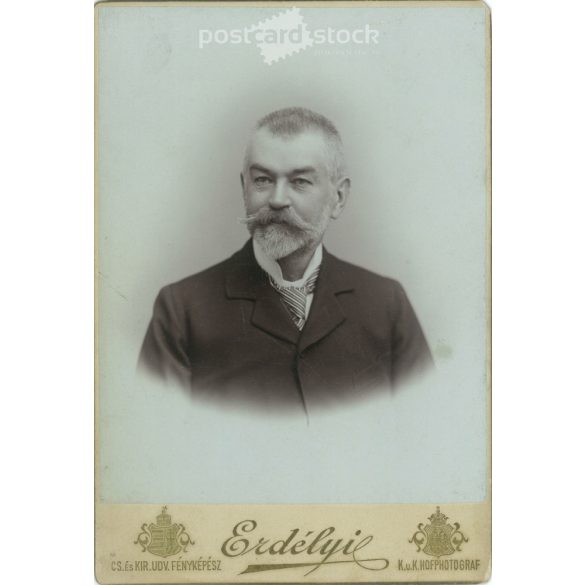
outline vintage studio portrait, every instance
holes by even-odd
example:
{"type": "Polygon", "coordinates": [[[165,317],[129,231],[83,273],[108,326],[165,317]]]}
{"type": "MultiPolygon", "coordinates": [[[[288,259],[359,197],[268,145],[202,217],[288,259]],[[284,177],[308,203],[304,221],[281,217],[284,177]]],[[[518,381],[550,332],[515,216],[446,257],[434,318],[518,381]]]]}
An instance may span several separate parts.
{"type": "Polygon", "coordinates": [[[204,393],[217,399],[252,401],[264,411],[276,408],[300,408],[308,410],[325,405],[332,407],[375,391],[387,391],[432,368],[433,361],[421,325],[401,283],[339,259],[322,244],[328,225],[344,212],[351,190],[351,178],[346,164],[342,139],[334,123],[321,114],[302,107],[290,107],[270,112],[256,123],[245,150],[240,176],[245,214],[243,218],[251,238],[227,260],[160,290],[140,355],[140,368],[168,381],[182,384],[195,394],[204,393]]]}
{"type": "Polygon", "coordinates": [[[98,5],[96,142],[97,282],[97,372],[100,496],[107,503],[279,504],[483,501],[487,492],[489,365],[489,267],[488,14],[483,3],[346,3],[341,9],[319,4],[113,3],[98,5]]]}

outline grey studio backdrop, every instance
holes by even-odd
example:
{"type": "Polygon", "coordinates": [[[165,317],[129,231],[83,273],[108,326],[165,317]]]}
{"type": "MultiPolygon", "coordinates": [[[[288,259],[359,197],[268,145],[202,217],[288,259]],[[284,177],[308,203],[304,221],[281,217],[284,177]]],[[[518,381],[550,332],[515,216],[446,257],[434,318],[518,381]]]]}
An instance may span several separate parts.
{"type": "Polygon", "coordinates": [[[254,45],[216,45],[198,48],[198,30],[250,26],[285,9],[232,7],[154,6],[111,6],[101,11],[98,23],[98,229],[99,497],[110,503],[354,503],[479,501],[485,499],[487,482],[486,257],[486,13],[482,7],[388,7],[325,9],[302,5],[301,12],[309,28],[356,28],[367,24],[382,31],[378,46],[314,46],[269,66],[254,45]],[[325,114],[336,123],[344,139],[353,185],[351,198],[343,216],[331,226],[324,244],[335,255],[402,282],[423,326],[437,363],[437,374],[393,393],[312,417],[309,426],[303,417],[265,417],[260,413],[198,403],[179,390],[150,384],[135,375],[136,360],[159,288],[221,261],[243,245],[248,233],[235,219],[243,214],[239,177],[244,146],[254,121],[271,110],[298,104],[325,114]]]}

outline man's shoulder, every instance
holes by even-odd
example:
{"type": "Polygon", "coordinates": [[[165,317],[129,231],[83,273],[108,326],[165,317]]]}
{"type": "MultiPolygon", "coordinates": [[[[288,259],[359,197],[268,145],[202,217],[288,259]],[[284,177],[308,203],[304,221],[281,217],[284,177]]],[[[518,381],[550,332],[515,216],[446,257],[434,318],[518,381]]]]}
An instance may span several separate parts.
{"type": "Polygon", "coordinates": [[[176,299],[193,299],[197,296],[216,298],[233,281],[244,282],[257,277],[258,267],[254,259],[250,240],[242,247],[227,258],[191,275],[171,283],[162,288],[162,292],[170,295],[176,299]]]}
{"type": "Polygon", "coordinates": [[[338,277],[347,282],[365,289],[372,288],[376,290],[382,288],[386,290],[391,289],[402,289],[400,283],[394,278],[380,274],[364,267],[341,259],[331,253],[327,253],[332,270],[338,277]]]}

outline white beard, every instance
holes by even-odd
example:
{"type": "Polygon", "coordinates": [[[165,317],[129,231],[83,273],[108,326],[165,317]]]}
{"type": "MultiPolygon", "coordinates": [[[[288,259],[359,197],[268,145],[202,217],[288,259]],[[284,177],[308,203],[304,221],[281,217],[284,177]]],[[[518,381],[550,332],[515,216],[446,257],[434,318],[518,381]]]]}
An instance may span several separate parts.
{"type": "Polygon", "coordinates": [[[253,235],[254,239],[268,256],[274,260],[283,258],[305,247],[310,244],[312,239],[307,233],[301,232],[293,233],[285,226],[281,224],[273,224],[256,228],[253,235]]]}
{"type": "MultiPolygon", "coordinates": [[[[314,223],[303,221],[293,209],[288,210],[288,223],[281,223],[277,222],[271,223],[256,222],[253,215],[246,205],[247,217],[246,221],[248,229],[253,238],[270,258],[277,260],[308,247],[315,246],[321,241],[329,223],[332,202],[328,201],[323,207],[319,216],[314,223]]],[[[265,208],[255,215],[262,214],[265,208]]]]}

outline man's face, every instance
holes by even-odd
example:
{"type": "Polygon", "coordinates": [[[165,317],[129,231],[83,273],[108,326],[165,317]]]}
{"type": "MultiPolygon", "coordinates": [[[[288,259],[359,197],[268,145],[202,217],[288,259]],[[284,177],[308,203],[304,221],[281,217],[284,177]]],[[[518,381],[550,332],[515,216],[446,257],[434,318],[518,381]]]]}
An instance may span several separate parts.
{"type": "Polygon", "coordinates": [[[321,132],[306,132],[290,137],[277,137],[266,129],[260,129],[253,137],[249,146],[246,165],[241,176],[249,230],[253,237],[272,258],[279,259],[297,251],[314,248],[322,239],[330,219],[338,217],[343,206],[337,186],[331,179],[328,145],[321,132]]]}

